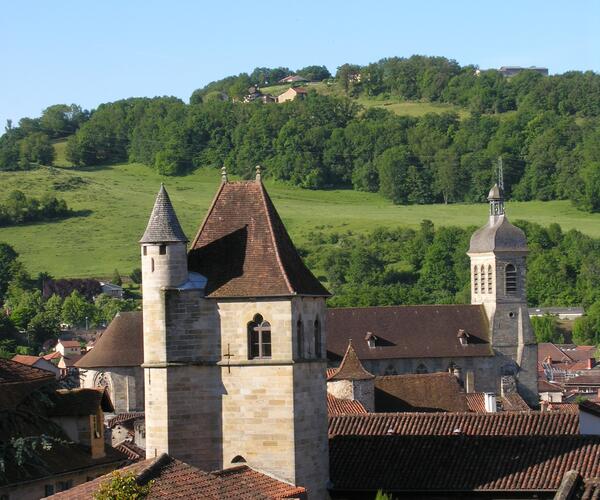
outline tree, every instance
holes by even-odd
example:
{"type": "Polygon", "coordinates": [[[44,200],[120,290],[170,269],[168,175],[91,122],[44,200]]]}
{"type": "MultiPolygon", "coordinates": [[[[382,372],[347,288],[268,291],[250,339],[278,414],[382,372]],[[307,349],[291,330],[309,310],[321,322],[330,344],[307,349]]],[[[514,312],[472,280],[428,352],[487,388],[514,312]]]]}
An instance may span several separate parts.
{"type": "Polygon", "coordinates": [[[573,330],[573,341],[579,345],[600,345],[600,301],[597,301],[588,308],[586,312],[586,315],[576,319],[573,330]]]}
{"type": "Polygon", "coordinates": [[[89,320],[93,318],[94,308],[93,304],[88,303],[82,295],[78,291],[74,290],[64,301],[61,309],[63,322],[69,325],[76,326],[84,324],[87,318],[89,320]]]}
{"type": "Polygon", "coordinates": [[[380,191],[382,195],[390,199],[396,204],[407,204],[411,190],[411,186],[408,186],[407,181],[409,167],[413,164],[414,160],[408,148],[404,146],[396,146],[388,149],[381,155],[376,158],[374,163],[379,174],[380,186],[380,191]]]}
{"type": "Polygon", "coordinates": [[[18,253],[9,244],[0,242],[0,304],[2,303],[10,281],[12,280],[15,270],[15,265],[17,262],[18,253]]]}
{"type": "Polygon", "coordinates": [[[113,273],[112,279],[111,282],[116,285],[120,286],[122,285],[122,281],[121,276],[118,270],[119,269],[115,269],[113,273]]]}
{"type": "Polygon", "coordinates": [[[331,77],[331,74],[325,66],[318,66],[315,65],[302,68],[296,71],[296,74],[305,78],[310,81],[321,81],[331,77]]]}
{"type": "Polygon", "coordinates": [[[124,474],[118,471],[113,471],[108,481],[102,483],[100,487],[93,496],[94,500],[137,500],[146,498],[150,492],[153,482],[153,480],[145,484],[139,484],[136,477],[133,473],[128,473],[124,474]]]}
{"type": "Polygon", "coordinates": [[[130,274],[129,276],[133,283],[137,284],[141,284],[142,282],[142,272],[140,268],[135,268],[130,274]]]}
{"type": "Polygon", "coordinates": [[[558,324],[555,316],[547,315],[540,317],[532,317],[531,321],[538,344],[539,343],[547,342],[558,343],[564,343],[564,337],[558,328],[558,324]]]}
{"type": "Polygon", "coordinates": [[[20,142],[20,148],[19,161],[22,168],[28,168],[30,163],[36,163],[44,165],[52,165],[55,156],[54,149],[47,135],[41,132],[37,132],[29,135],[20,142]]]}

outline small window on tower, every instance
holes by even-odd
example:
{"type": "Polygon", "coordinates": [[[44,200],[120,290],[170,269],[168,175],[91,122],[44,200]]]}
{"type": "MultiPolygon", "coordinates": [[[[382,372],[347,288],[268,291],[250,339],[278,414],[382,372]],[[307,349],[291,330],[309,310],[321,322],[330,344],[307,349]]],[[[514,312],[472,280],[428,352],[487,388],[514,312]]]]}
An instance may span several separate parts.
{"type": "Polygon", "coordinates": [[[517,274],[515,266],[512,264],[508,264],[505,269],[505,288],[506,294],[513,294],[517,292],[517,274]]]}
{"type": "Polygon", "coordinates": [[[487,281],[488,293],[493,293],[493,273],[492,266],[490,265],[488,265],[488,274],[487,281]]]}
{"type": "Polygon", "coordinates": [[[165,255],[166,253],[166,245],[160,245],[159,248],[159,254],[161,255],[165,255]]]}
{"type": "Polygon", "coordinates": [[[474,293],[477,294],[479,293],[479,287],[478,270],[476,266],[473,269],[473,277],[474,293]]]}
{"type": "Polygon", "coordinates": [[[151,272],[154,272],[155,268],[155,265],[154,260],[155,259],[151,258],[151,272]]]}
{"type": "Polygon", "coordinates": [[[146,256],[147,254],[147,246],[143,246],[143,255],[146,256]]]}
{"type": "Polygon", "coordinates": [[[314,322],[314,337],[315,353],[315,357],[319,360],[322,356],[322,351],[321,330],[320,323],[318,317],[314,322]]]}
{"type": "Polygon", "coordinates": [[[301,319],[297,319],[296,329],[297,351],[297,359],[302,359],[304,356],[304,339],[303,324],[301,319]]]}

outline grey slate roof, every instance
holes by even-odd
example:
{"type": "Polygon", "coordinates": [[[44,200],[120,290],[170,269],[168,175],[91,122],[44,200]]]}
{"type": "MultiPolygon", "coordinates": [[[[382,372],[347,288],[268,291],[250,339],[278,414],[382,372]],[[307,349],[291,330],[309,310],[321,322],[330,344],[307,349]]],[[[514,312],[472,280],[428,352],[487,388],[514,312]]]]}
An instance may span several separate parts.
{"type": "Polygon", "coordinates": [[[159,243],[182,242],[186,243],[189,242],[181,227],[174,210],[167,192],[162,183],[155,202],[146,230],[139,243],[159,243]]]}
{"type": "Polygon", "coordinates": [[[503,194],[502,189],[497,185],[499,184],[494,184],[494,185],[489,192],[488,196],[488,200],[498,200],[503,199],[503,194]]]}
{"type": "Polygon", "coordinates": [[[470,243],[469,253],[479,253],[505,251],[517,251],[528,252],[526,236],[523,231],[510,223],[504,214],[496,217],[490,217],[490,222],[486,225],[475,232],[471,238],[470,243]]]}

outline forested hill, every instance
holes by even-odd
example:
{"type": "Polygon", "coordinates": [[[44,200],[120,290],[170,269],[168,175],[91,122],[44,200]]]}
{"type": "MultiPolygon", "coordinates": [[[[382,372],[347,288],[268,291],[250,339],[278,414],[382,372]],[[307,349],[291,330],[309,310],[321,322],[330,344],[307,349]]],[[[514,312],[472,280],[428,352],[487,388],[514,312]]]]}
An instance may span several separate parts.
{"type": "Polygon", "coordinates": [[[40,118],[22,119],[16,127],[9,123],[0,141],[0,169],[26,169],[38,164],[51,164],[54,153],[51,142],[68,136],[67,157],[74,165],[86,167],[128,161],[141,162],[166,175],[181,175],[199,167],[226,167],[235,174],[250,177],[256,164],[261,164],[266,175],[307,188],[350,187],[357,190],[378,191],[397,204],[482,200],[489,188],[497,159],[502,156],[507,196],[519,200],[571,199],[581,209],[600,212],[600,76],[592,72],[572,72],[546,77],[529,70],[507,79],[495,70],[480,71],[441,57],[413,56],[409,58],[389,58],[366,66],[342,65],[333,78],[323,66],[313,66],[292,72],[285,68],[261,68],[212,83],[192,94],[189,105],[174,97],[134,98],[101,105],[91,113],[77,106],[56,105],[45,110],[40,118]],[[308,90],[307,98],[284,104],[243,101],[254,85],[264,94],[280,94],[286,87],[272,84],[289,73],[296,73],[316,82],[303,84],[308,90]],[[401,103],[418,103],[427,109],[452,110],[415,116],[403,115],[401,103]]]}

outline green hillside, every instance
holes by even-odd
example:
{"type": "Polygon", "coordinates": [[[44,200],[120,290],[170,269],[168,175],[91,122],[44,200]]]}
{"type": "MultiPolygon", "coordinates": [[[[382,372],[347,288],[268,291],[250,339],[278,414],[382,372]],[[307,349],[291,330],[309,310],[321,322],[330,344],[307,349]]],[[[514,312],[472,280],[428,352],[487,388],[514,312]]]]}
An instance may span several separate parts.
{"type": "MultiPolygon", "coordinates": [[[[427,101],[409,101],[398,98],[372,98],[365,96],[361,96],[355,100],[365,108],[382,108],[393,112],[398,115],[405,115],[417,117],[430,113],[457,112],[462,119],[466,117],[470,114],[466,109],[447,103],[434,103],[427,101]]],[[[306,87],[324,95],[344,95],[339,85],[322,82],[306,83],[306,87]]],[[[286,91],[292,85],[274,85],[260,88],[261,92],[275,96],[279,95],[286,91]]]]}
{"type": "MultiPolygon", "coordinates": [[[[150,168],[137,164],[100,167],[89,171],[58,168],[43,168],[27,172],[0,172],[1,198],[15,188],[35,196],[51,190],[65,199],[71,208],[84,214],[62,221],[0,228],[0,240],[13,245],[30,271],[34,273],[44,270],[61,277],[95,276],[106,277],[116,268],[123,274],[138,266],[138,240],[143,232],[160,182],[164,179],[187,236],[192,238],[202,220],[220,181],[219,171],[202,169],[188,176],[163,179],[150,168]]],[[[418,225],[422,219],[430,219],[439,225],[475,226],[483,224],[487,215],[487,207],[483,204],[427,205],[397,206],[377,194],[346,190],[310,191],[267,180],[266,185],[294,241],[301,246],[311,231],[367,231],[376,226],[418,225]]],[[[509,203],[508,210],[512,219],[527,219],[546,226],[557,221],[565,230],[575,228],[594,236],[600,236],[600,214],[588,214],[578,211],[567,201],[548,202],[509,203]]]]}

